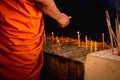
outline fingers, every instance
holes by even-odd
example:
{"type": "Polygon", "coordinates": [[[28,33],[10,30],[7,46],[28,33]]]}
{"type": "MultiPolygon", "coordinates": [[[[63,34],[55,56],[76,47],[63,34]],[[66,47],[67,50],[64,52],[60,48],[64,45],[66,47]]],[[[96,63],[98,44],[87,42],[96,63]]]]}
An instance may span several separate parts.
{"type": "Polygon", "coordinates": [[[59,24],[60,27],[63,28],[64,28],[69,25],[69,21],[71,20],[69,20],[63,24],[59,24]]]}
{"type": "Polygon", "coordinates": [[[64,28],[69,25],[69,24],[71,17],[72,16],[69,16],[63,13],[61,13],[61,18],[58,19],[58,25],[59,23],[58,27],[59,26],[62,28],[64,28]]]}
{"type": "Polygon", "coordinates": [[[70,17],[69,15],[68,20],[62,27],[64,27],[68,26],[70,22],[71,16],[70,17]]]}

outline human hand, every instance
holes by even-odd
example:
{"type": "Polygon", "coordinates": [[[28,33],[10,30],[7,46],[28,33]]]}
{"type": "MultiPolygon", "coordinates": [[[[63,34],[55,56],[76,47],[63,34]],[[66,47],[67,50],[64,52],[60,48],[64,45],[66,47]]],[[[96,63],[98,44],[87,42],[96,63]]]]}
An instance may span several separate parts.
{"type": "Polygon", "coordinates": [[[62,13],[61,14],[61,15],[59,19],[57,20],[58,24],[61,28],[65,28],[67,25],[68,27],[68,25],[70,21],[71,16],[67,16],[66,14],[62,13]]]}

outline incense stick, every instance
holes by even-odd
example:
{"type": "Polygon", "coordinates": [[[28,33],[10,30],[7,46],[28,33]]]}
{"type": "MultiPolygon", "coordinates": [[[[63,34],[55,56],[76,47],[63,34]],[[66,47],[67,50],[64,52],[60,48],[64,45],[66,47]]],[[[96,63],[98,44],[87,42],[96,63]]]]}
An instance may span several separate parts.
{"type": "Polygon", "coordinates": [[[107,10],[106,12],[106,19],[109,32],[111,43],[112,50],[112,54],[114,54],[114,47],[117,47],[118,49],[118,56],[120,56],[120,23],[119,22],[117,12],[116,15],[115,23],[116,31],[116,36],[111,26],[111,24],[109,14],[107,10]]]}

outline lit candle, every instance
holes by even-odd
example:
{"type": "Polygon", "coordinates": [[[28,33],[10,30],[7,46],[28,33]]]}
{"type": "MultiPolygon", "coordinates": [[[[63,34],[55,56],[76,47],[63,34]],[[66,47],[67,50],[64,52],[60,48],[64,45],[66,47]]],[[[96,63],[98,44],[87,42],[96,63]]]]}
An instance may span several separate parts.
{"type": "Polygon", "coordinates": [[[90,52],[92,52],[92,41],[91,39],[90,46],[90,52]]]}
{"type": "Polygon", "coordinates": [[[80,35],[79,31],[77,32],[78,36],[78,47],[80,47],[80,35]]]}
{"type": "Polygon", "coordinates": [[[52,41],[54,41],[54,33],[52,31],[52,41]]]}
{"type": "Polygon", "coordinates": [[[104,50],[104,33],[102,33],[102,38],[103,48],[104,50]]]}
{"type": "Polygon", "coordinates": [[[85,35],[85,39],[86,45],[86,50],[88,50],[88,46],[87,35],[85,35]]]}
{"type": "Polygon", "coordinates": [[[95,45],[94,49],[96,53],[97,50],[97,42],[95,40],[95,44],[94,47],[95,45]]]}

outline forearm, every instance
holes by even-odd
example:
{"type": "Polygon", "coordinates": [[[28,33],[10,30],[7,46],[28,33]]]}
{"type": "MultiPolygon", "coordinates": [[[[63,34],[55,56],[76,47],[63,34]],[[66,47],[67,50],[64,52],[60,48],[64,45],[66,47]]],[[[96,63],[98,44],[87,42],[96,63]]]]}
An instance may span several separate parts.
{"type": "Polygon", "coordinates": [[[54,2],[54,0],[35,0],[38,4],[39,8],[41,9],[43,13],[47,15],[57,21],[60,19],[61,13],[54,2]]]}

